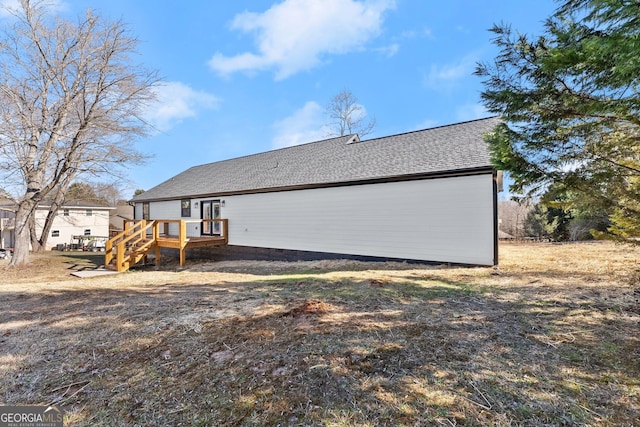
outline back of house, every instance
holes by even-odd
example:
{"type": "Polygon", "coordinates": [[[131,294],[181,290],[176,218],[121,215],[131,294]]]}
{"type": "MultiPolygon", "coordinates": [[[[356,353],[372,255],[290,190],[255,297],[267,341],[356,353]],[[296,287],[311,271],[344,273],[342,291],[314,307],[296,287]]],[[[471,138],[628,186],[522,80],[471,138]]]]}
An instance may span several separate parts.
{"type": "Polygon", "coordinates": [[[187,233],[191,237],[216,236],[223,232],[218,223],[210,223],[207,219],[228,218],[228,245],[233,246],[338,255],[479,265],[497,265],[497,196],[499,175],[492,165],[483,135],[499,124],[499,118],[489,118],[362,141],[355,134],[193,167],[133,198],[136,219],[188,220],[187,233]]]}

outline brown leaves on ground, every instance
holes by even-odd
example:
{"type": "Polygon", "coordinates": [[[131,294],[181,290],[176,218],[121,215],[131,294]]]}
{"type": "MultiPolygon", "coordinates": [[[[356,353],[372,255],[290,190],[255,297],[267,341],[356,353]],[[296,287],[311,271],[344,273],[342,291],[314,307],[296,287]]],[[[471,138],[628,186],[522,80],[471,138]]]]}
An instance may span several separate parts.
{"type": "Polygon", "coordinates": [[[80,266],[91,261],[55,253],[39,261],[51,267],[48,272],[33,271],[1,285],[0,340],[0,395],[5,404],[61,404],[67,411],[66,425],[333,425],[339,426],[418,425],[633,425],[640,417],[640,371],[638,249],[603,243],[564,245],[502,245],[500,275],[491,268],[447,268],[395,263],[362,263],[351,261],[325,261],[290,263],[256,261],[190,262],[185,270],[148,270],[92,279],[68,279],[69,265],[80,266]]]}
{"type": "Polygon", "coordinates": [[[326,312],[331,309],[331,306],[328,304],[318,300],[308,300],[297,306],[285,312],[282,316],[294,316],[294,317],[305,314],[321,314],[326,312]]]}

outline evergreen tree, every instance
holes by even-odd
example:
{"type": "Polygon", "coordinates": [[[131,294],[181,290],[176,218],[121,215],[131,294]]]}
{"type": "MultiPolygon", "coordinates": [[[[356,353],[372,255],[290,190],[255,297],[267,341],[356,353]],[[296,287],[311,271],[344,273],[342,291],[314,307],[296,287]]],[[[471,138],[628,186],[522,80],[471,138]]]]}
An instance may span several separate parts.
{"type": "Polygon", "coordinates": [[[528,235],[539,239],[549,239],[555,241],[565,241],[569,240],[569,228],[572,218],[571,213],[560,208],[556,207],[550,207],[543,203],[537,203],[532,211],[529,212],[525,221],[525,230],[528,235]]]}
{"type": "Polygon", "coordinates": [[[477,64],[476,74],[482,77],[485,85],[482,98],[487,109],[502,116],[505,121],[487,136],[495,167],[509,171],[514,181],[511,191],[528,195],[541,195],[553,184],[572,196],[562,202],[574,208],[595,208],[608,213],[611,224],[607,232],[599,235],[632,242],[640,233],[640,7],[636,1],[616,0],[566,0],[545,23],[545,34],[534,38],[513,32],[508,24],[495,25],[491,30],[496,36],[494,42],[500,49],[500,53],[492,63],[477,64]]]}

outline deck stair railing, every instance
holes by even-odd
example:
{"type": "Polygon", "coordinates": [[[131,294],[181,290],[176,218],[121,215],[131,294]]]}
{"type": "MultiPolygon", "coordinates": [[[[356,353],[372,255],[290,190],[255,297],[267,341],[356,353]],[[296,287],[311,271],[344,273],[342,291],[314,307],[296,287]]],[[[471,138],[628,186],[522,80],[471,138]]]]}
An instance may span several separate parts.
{"type": "Polygon", "coordinates": [[[150,250],[155,249],[158,235],[158,225],[157,221],[140,220],[130,225],[125,222],[125,230],[108,240],[105,247],[105,266],[119,272],[127,270],[145,258],[150,250]]]}

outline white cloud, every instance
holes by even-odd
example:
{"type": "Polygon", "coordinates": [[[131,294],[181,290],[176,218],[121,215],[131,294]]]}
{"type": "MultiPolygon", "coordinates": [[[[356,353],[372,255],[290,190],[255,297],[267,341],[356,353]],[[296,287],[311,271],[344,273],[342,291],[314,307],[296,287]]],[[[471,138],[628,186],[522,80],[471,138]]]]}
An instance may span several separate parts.
{"type": "Polygon", "coordinates": [[[242,71],[249,72],[275,69],[275,80],[282,80],[298,72],[310,69],[321,63],[324,56],[342,54],[361,49],[366,42],[378,34],[382,25],[383,13],[387,10],[395,8],[395,0],[370,0],[366,1],[344,0],[284,0],[262,13],[244,12],[235,16],[231,24],[231,29],[254,35],[257,53],[247,52],[232,56],[215,53],[208,63],[210,67],[222,75],[226,75],[242,71]]]}
{"type": "Polygon", "coordinates": [[[456,85],[462,79],[472,76],[476,65],[480,58],[480,55],[475,52],[464,57],[456,63],[441,65],[432,65],[429,73],[425,77],[423,82],[426,87],[433,89],[449,89],[456,85]]]}
{"type": "Polygon", "coordinates": [[[464,121],[473,120],[486,117],[490,115],[484,106],[480,104],[474,104],[472,103],[463,105],[457,108],[456,113],[456,119],[459,121],[464,121]]]}
{"type": "MultiPolygon", "coordinates": [[[[8,17],[13,16],[17,11],[22,10],[22,7],[19,0],[0,0],[0,18],[8,17]]],[[[42,6],[54,12],[60,12],[68,9],[68,5],[64,1],[60,0],[46,0],[42,2],[42,6]]]]}
{"type": "Polygon", "coordinates": [[[196,116],[201,109],[211,109],[216,108],[220,105],[221,100],[213,95],[202,91],[197,91],[186,85],[180,82],[167,82],[160,85],[155,88],[157,100],[151,107],[146,115],[147,120],[157,129],[161,131],[166,131],[187,118],[196,116]]]}
{"type": "Polygon", "coordinates": [[[325,118],[324,109],[317,102],[309,101],[301,108],[297,110],[291,115],[275,123],[274,126],[276,133],[272,141],[273,148],[283,148],[324,139],[327,138],[328,130],[324,123],[325,118]]]}
{"type": "Polygon", "coordinates": [[[424,27],[420,30],[405,30],[400,34],[400,38],[403,39],[428,38],[432,38],[432,31],[429,27],[424,27]]]}
{"type": "Polygon", "coordinates": [[[390,45],[377,48],[374,50],[389,58],[394,56],[395,55],[396,55],[400,48],[400,45],[397,43],[395,43],[390,45]]]}

